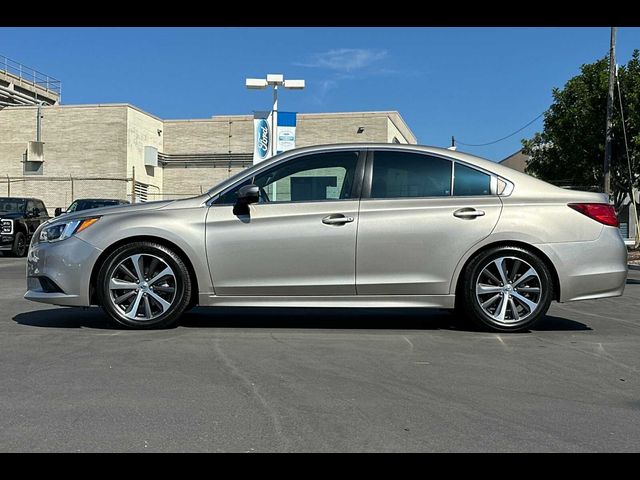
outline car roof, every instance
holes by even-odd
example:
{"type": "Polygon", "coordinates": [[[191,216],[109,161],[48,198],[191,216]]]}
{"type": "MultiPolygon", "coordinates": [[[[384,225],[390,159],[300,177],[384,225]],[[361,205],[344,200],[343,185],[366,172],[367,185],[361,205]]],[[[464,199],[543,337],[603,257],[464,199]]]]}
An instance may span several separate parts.
{"type": "Polygon", "coordinates": [[[127,200],[118,199],[112,198],[79,198],[74,200],[74,202],[83,201],[111,201],[126,202],[127,200]]]}
{"type": "Polygon", "coordinates": [[[0,197],[1,199],[12,200],[36,200],[42,202],[42,200],[34,197],[19,197],[11,196],[9,197],[0,197]]]}
{"type": "Polygon", "coordinates": [[[449,160],[458,161],[468,165],[477,167],[512,182],[516,182],[523,186],[536,186],[540,188],[544,185],[551,188],[551,185],[524,173],[519,172],[498,162],[456,150],[446,148],[413,144],[380,143],[365,142],[361,143],[348,143],[317,145],[292,149],[274,156],[255,165],[219,183],[207,191],[206,195],[211,196],[223,190],[243,176],[248,176],[253,172],[276,164],[290,157],[305,154],[347,150],[390,150],[411,152],[443,157],[449,160]]]}

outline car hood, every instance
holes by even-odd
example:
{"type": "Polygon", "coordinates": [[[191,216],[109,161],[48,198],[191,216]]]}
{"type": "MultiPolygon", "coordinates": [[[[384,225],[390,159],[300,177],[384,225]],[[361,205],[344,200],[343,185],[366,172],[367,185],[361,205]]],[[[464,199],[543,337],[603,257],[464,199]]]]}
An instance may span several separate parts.
{"type": "Polygon", "coordinates": [[[175,200],[164,200],[162,201],[158,201],[111,206],[82,210],[76,212],[66,213],[50,220],[49,223],[59,220],[65,220],[65,221],[94,216],[101,216],[115,214],[130,213],[140,211],[161,209],[175,202],[175,200]]]}
{"type": "Polygon", "coordinates": [[[24,218],[24,214],[19,212],[1,212],[0,210],[0,218],[5,219],[11,219],[15,220],[16,219],[20,219],[24,218]]]}

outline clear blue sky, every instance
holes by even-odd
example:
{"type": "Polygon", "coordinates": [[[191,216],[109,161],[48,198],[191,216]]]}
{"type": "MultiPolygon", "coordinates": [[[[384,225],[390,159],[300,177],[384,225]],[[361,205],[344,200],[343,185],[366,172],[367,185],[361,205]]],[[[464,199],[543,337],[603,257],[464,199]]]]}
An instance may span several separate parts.
{"type": "MultiPolygon", "coordinates": [[[[165,119],[207,118],[217,114],[243,114],[270,108],[271,92],[245,90],[244,77],[261,77],[269,73],[284,73],[286,78],[305,78],[308,87],[303,91],[284,91],[280,96],[280,111],[311,112],[398,110],[423,145],[449,146],[451,134],[464,143],[486,143],[517,130],[550,106],[552,87],[560,87],[579,71],[580,64],[592,62],[608,54],[609,28],[407,28],[6,28],[0,29],[0,53],[63,81],[63,104],[127,102],[165,119]]],[[[520,149],[520,139],[542,129],[542,118],[523,131],[500,143],[485,147],[459,147],[463,150],[497,161],[520,149]]],[[[640,48],[640,28],[619,28],[617,39],[618,64],[627,63],[634,48],[640,48]]]]}

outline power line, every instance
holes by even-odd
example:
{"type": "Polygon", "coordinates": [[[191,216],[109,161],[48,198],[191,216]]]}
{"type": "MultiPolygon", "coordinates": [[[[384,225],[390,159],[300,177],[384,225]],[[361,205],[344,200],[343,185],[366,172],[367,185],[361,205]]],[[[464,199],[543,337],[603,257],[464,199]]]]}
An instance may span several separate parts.
{"type": "Polygon", "coordinates": [[[494,144],[502,141],[513,136],[532,124],[537,120],[543,116],[545,112],[542,112],[535,118],[519,129],[508,135],[497,140],[485,143],[479,144],[470,144],[462,142],[456,140],[456,143],[466,146],[477,147],[485,146],[494,144]]]}

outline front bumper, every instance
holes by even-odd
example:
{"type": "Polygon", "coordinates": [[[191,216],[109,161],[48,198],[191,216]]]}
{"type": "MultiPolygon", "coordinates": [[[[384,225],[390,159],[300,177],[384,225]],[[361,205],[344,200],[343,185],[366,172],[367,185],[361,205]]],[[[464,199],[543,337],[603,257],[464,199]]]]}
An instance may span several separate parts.
{"type": "Polygon", "coordinates": [[[12,249],[13,247],[14,240],[15,238],[13,234],[0,234],[0,251],[7,251],[12,249]]]}
{"type": "Polygon", "coordinates": [[[623,294],[628,271],[627,264],[627,250],[618,229],[613,227],[604,227],[598,239],[594,241],[582,242],[553,243],[537,245],[554,263],[560,284],[560,302],[565,302],[619,296],[623,294]]]}
{"type": "Polygon", "coordinates": [[[57,305],[74,306],[90,306],[90,278],[94,265],[102,251],[77,237],[73,236],[63,241],[50,243],[46,242],[31,246],[27,257],[27,291],[24,298],[29,300],[57,305]],[[47,292],[43,288],[39,277],[45,277],[52,281],[61,291],[55,292],[47,292]]]}

